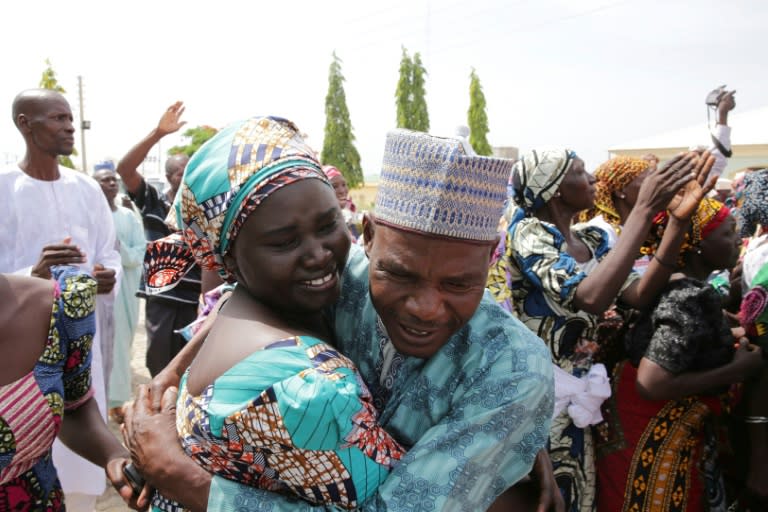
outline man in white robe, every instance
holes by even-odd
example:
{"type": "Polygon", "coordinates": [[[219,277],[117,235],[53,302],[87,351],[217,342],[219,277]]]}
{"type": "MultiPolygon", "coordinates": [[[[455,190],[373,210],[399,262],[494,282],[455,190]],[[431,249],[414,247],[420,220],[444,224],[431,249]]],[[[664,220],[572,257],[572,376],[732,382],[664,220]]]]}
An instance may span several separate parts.
{"type": "MultiPolygon", "coordinates": [[[[120,255],[115,249],[115,232],[107,202],[98,184],[86,175],[58,165],[57,156],[71,154],[74,143],[71,108],[62,95],[49,90],[29,90],[19,94],[13,102],[13,120],[24,137],[27,149],[24,159],[18,165],[0,170],[0,217],[3,226],[0,230],[0,272],[17,273],[49,278],[51,266],[69,264],[77,265],[91,273],[98,283],[97,308],[113,300],[116,270],[120,268],[120,255]]],[[[54,446],[54,460],[66,497],[68,510],[93,510],[97,498],[105,491],[105,475],[103,469],[74,454],[57,440],[54,446]]],[[[106,418],[105,382],[102,365],[100,330],[97,319],[97,328],[93,343],[92,382],[100,412],[106,418]]]]}

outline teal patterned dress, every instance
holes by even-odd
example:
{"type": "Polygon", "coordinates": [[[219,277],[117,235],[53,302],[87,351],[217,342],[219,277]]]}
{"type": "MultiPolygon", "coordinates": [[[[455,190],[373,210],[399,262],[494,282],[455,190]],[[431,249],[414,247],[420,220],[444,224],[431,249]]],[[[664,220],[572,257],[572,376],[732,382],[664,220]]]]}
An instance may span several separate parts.
{"type": "MultiPolygon", "coordinates": [[[[369,392],[351,361],[327,344],[313,337],[297,336],[274,342],[242,359],[196,396],[187,390],[187,372],[181,380],[177,411],[177,428],[184,451],[204,468],[217,476],[244,484],[299,498],[309,503],[348,509],[356,508],[374,493],[403,454],[403,448],[377,424],[377,415],[369,392]]],[[[157,495],[153,504],[157,510],[183,510],[182,506],[157,495]]]]}
{"type": "MultiPolygon", "coordinates": [[[[333,311],[338,348],[356,364],[372,395],[379,414],[378,421],[407,451],[375,493],[362,503],[360,511],[446,510],[465,511],[485,510],[495,498],[529,472],[537,452],[546,444],[553,408],[553,386],[552,367],[547,347],[518,321],[486,295],[469,323],[452,336],[437,354],[428,360],[394,354],[385,366],[385,354],[391,354],[391,343],[377,316],[370,299],[367,260],[361,249],[353,246],[343,275],[341,299],[333,311]]],[[[249,487],[221,477],[213,477],[207,510],[234,512],[242,510],[287,511],[334,510],[330,507],[317,507],[285,495],[249,487]]]]}

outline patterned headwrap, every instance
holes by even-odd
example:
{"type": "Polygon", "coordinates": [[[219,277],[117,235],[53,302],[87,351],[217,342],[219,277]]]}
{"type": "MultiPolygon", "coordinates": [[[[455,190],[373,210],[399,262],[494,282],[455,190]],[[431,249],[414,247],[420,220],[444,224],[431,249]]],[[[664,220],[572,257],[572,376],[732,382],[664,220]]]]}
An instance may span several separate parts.
{"type": "MultiPolygon", "coordinates": [[[[323,165],[322,169],[328,179],[331,180],[336,177],[343,177],[343,175],[338,168],[332,165],[323,165]]],[[[357,210],[356,206],[349,194],[344,200],[342,205],[341,205],[343,209],[347,209],[352,212],[356,212],[357,210]]]]}
{"type": "Polygon", "coordinates": [[[224,263],[224,258],[247,218],[265,198],[286,185],[305,179],[318,179],[330,186],[315,157],[315,153],[303,140],[297,127],[290,121],[275,117],[255,117],[235,123],[222,130],[195,152],[187,165],[174,206],[176,219],[180,232],[149,244],[144,261],[148,293],[159,293],[175,286],[195,262],[204,269],[217,271],[225,281],[234,282],[234,277],[224,263]]]}
{"type": "Polygon", "coordinates": [[[738,213],[741,229],[741,237],[746,238],[754,235],[758,224],[764,226],[768,226],[768,169],[763,169],[758,171],[750,172],[744,175],[743,184],[743,201],[739,209],[738,213]]]}
{"type": "Polygon", "coordinates": [[[586,222],[595,217],[602,215],[606,222],[617,228],[621,225],[622,221],[613,202],[613,194],[622,190],[643,172],[651,167],[651,161],[640,158],[625,156],[617,156],[600,165],[594,175],[596,179],[594,208],[579,213],[579,222],[586,222]]]}
{"type": "MultiPolygon", "coordinates": [[[[686,234],[680,250],[680,256],[677,264],[682,267],[684,254],[696,249],[701,241],[707,238],[730,214],[729,208],[716,199],[706,197],[702,199],[691,219],[691,225],[686,234]]],[[[658,248],[669,220],[669,214],[666,210],[659,213],[654,217],[650,235],[639,251],[643,254],[653,256],[658,248]]]]}
{"type": "Polygon", "coordinates": [[[506,197],[506,185],[513,163],[509,159],[480,156],[469,152],[460,139],[439,137],[416,131],[397,129],[387,133],[379,185],[375,204],[376,222],[403,230],[440,237],[483,243],[496,240],[499,222],[506,197]]]}
{"type": "Polygon", "coordinates": [[[523,210],[526,216],[531,215],[549,201],[556,191],[576,156],[575,152],[567,149],[559,149],[555,150],[533,150],[523,155],[514,165],[511,178],[515,204],[523,210]]]}
{"type": "Polygon", "coordinates": [[[342,176],[342,173],[335,166],[329,165],[325,165],[321,168],[329,180],[333,178],[338,176],[342,176]]]}

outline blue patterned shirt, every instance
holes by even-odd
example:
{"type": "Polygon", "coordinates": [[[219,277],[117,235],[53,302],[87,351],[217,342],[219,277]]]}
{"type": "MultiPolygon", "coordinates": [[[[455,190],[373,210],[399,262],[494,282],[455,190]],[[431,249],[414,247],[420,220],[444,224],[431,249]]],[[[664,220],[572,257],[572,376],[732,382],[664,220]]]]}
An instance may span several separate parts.
{"type": "MultiPolygon", "coordinates": [[[[341,298],[334,311],[338,348],[354,362],[374,395],[384,399],[378,422],[409,450],[379,489],[361,508],[366,511],[437,510],[485,510],[495,498],[529,472],[537,452],[545,446],[550,426],[554,396],[551,359],[548,348],[520,322],[500,307],[486,294],[471,320],[447,341],[437,353],[428,360],[396,354],[392,364],[384,364],[384,352],[389,341],[380,325],[369,295],[368,262],[361,249],[353,246],[343,277],[341,298]],[[380,376],[383,367],[390,375],[380,376]]],[[[227,512],[244,511],[306,511],[331,509],[327,507],[314,507],[300,500],[214,477],[211,487],[208,510],[227,512]]]]}

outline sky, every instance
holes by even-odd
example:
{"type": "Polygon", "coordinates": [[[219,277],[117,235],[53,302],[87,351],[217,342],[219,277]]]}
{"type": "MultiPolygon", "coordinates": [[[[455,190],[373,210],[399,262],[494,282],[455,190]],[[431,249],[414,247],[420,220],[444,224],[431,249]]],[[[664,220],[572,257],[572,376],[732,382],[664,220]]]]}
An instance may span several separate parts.
{"type": "MultiPolygon", "coordinates": [[[[764,0],[400,0],[377,2],[330,0],[257,1],[135,0],[128,2],[14,2],[0,3],[0,68],[0,101],[5,102],[6,116],[0,116],[0,164],[12,163],[24,154],[23,142],[10,117],[12,99],[20,90],[36,86],[49,58],[79,123],[78,77],[82,77],[84,118],[92,124],[85,134],[87,166],[108,158],[118,159],[153,128],[164,110],[177,99],[185,102],[187,124],[220,127],[252,115],[271,114],[294,120],[318,152],[322,147],[328,72],[334,50],[341,59],[347,103],[365,175],[378,175],[387,131],[395,127],[395,92],[402,49],[420,53],[427,72],[426,88],[432,134],[449,135],[466,122],[469,101],[469,74],[474,67],[485,92],[491,146],[574,148],[592,170],[609,156],[606,149],[621,143],[706,121],[705,95],[722,83],[737,90],[737,111],[768,106],[768,69],[766,65],[768,5],[764,0]]],[[[150,154],[164,158],[168,147],[184,142],[179,133],[167,137],[150,154]]],[[[79,131],[76,148],[82,147],[79,131]]]]}

